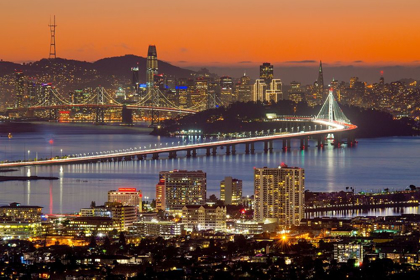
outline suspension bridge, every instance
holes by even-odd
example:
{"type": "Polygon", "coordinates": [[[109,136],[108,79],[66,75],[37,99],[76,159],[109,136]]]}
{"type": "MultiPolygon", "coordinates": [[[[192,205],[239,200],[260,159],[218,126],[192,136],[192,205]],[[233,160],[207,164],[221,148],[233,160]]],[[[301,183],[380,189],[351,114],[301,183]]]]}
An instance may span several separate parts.
{"type": "Polygon", "coordinates": [[[95,122],[103,122],[111,120],[110,113],[112,111],[120,110],[124,107],[129,110],[149,111],[152,126],[159,124],[159,112],[167,112],[177,114],[190,114],[198,111],[215,107],[216,103],[215,96],[211,94],[202,95],[193,105],[187,108],[184,106],[179,106],[166,95],[157,87],[152,87],[148,88],[144,96],[139,96],[137,101],[129,102],[120,100],[110,93],[103,87],[99,87],[89,93],[87,97],[82,100],[78,99],[67,98],[48,83],[43,86],[43,91],[36,102],[26,107],[16,109],[28,116],[33,116],[38,113],[50,120],[59,120],[62,113],[68,113],[72,110],[86,110],[92,115],[95,122]]]}
{"type": "Polygon", "coordinates": [[[51,165],[91,163],[108,161],[137,160],[144,160],[150,157],[155,160],[162,154],[167,154],[169,159],[177,158],[179,152],[184,152],[186,157],[197,157],[197,150],[205,150],[205,156],[214,156],[221,151],[227,155],[236,155],[237,145],[243,145],[245,154],[255,154],[255,143],[261,142],[264,143],[264,153],[272,152],[274,148],[274,141],[281,142],[282,150],[286,152],[290,150],[291,139],[300,139],[300,149],[305,150],[309,148],[309,138],[316,140],[318,148],[323,148],[326,144],[326,139],[330,138],[334,138],[333,145],[340,148],[345,138],[347,146],[351,146],[355,145],[354,131],[358,126],[351,124],[350,120],[345,116],[335,99],[331,89],[325,102],[317,116],[312,118],[303,117],[285,118],[278,121],[281,128],[265,133],[250,133],[243,137],[233,139],[213,141],[186,145],[182,145],[166,147],[158,146],[141,149],[141,147],[132,148],[122,151],[98,152],[86,155],[74,155],[64,158],[53,158],[45,160],[10,162],[0,164],[0,168],[7,167],[51,165]]]}

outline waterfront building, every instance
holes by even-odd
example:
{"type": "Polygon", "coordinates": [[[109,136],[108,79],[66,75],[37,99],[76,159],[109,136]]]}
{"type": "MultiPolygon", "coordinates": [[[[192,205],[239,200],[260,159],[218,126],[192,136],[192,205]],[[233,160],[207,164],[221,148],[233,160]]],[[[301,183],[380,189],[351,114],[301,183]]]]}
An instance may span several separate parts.
{"type": "Polygon", "coordinates": [[[176,210],[181,211],[183,206],[188,205],[204,205],[206,202],[206,173],[200,170],[195,171],[179,170],[175,170],[171,171],[161,171],[159,174],[159,182],[156,187],[156,200],[157,208],[163,210],[176,210]]]}
{"type": "Polygon", "coordinates": [[[254,198],[255,202],[254,217],[255,221],[264,221],[267,219],[276,221],[281,227],[289,227],[293,225],[299,225],[300,221],[304,215],[304,171],[302,168],[292,167],[283,164],[276,168],[254,168],[254,198]]]}
{"type": "Polygon", "coordinates": [[[43,207],[37,206],[24,206],[19,203],[15,202],[7,206],[0,206],[0,220],[4,221],[23,222],[40,222],[42,213],[41,212],[43,207]]]}
{"type": "Polygon", "coordinates": [[[270,84],[272,79],[273,79],[273,74],[274,72],[273,67],[274,66],[269,63],[263,63],[260,67],[260,76],[259,78],[264,80],[265,84],[269,85],[270,84]]]}
{"type": "Polygon", "coordinates": [[[150,88],[154,86],[154,75],[158,75],[158,64],[156,46],[154,45],[149,45],[148,50],[148,52],[146,64],[147,69],[146,72],[146,82],[147,88],[150,88]]]}
{"type": "Polygon", "coordinates": [[[182,208],[182,222],[184,225],[186,230],[190,231],[197,230],[203,230],[226,231],[226,207],[205,205],[187,205],[182,208]]]}
{"type": "Polygon", "coordinates": [[[144,221],[136,222],[131,226],[129,228],[129,234],[136,236],[151,236],[155,237],[160,236],[166,238],[168,238],[181,235],[184,229],[184,225],[173,221],[159,221],[155,219],[149,221],[144,221]]]}
{"type": "Polygon", "coordinates": [[[353,259],[354,259],[356,264],[360,265],[363,261],[364,250],[363,249],[363,245],[355,243],[351,243],[341,242],[339,243],[335,243],[334,246],[334,259],[339,263],[347,263],[348,260],[353,259]]]}
{"type": "Polygon", "coordinates": [[[124,188],[119,188],[117,192],[117,190],[110,190],[108,193],[108,202],[118,202],[125,206],[136,206],[136,208],[138,212],[142,212],[142,194],[141,190],[137,190],[136,188],[128,188],[122,187],[124,188]]]}
{"type": "Polygon", "coordinates": [[[225,177],[220,183],[220,200],[223,201],[225,205],[239,205],[240,201],[242,197],[242,180],[235,179],[231,177],[225,177]]]}

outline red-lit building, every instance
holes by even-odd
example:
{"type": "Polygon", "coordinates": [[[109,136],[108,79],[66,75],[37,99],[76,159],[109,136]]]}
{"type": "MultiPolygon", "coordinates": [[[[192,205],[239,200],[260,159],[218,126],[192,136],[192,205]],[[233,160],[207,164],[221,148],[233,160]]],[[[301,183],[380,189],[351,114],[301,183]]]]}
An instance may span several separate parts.
{"type": "Polygon", "coordinates": [[[142,194],[141,190],[137,190],[136,188],[119,188],[117,192],[117,190],[110,190],[108,193],[108,202],[111,203],[117,202],[120,203],[124,206],[137,206],[138,208],[138,212],[142,212],[142,194]]]}

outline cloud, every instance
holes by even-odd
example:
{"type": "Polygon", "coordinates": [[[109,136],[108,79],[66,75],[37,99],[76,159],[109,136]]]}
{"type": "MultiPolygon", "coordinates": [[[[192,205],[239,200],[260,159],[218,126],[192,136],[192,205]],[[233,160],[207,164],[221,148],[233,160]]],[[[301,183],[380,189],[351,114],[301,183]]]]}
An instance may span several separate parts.
{"type": "Polygon", "coordinates": [[[299,61],[285,61],[285,63],[303,63],[301,64],[310,63],[315,63],[318,61],[312,60],[301,60],[299,61]]]}
{"type": "Polygon", "coordinates": [[[357,60],[353,61],[353,63],[363,63],[365,61],[360,60],[357,60]]]}
{"type": "Polygon", "coordinates": [[[127,44],[123,43],[116,45],[113,46],[116,48],[122,48],[127,50],[131,50],[131,49],[127,44]]]}
{"type": "Polygon", "coordinates": [[[187,63],[189,61],[179,60],[181,61],[177,61],[177,63],[187,63]]]}
{"type": "Polygon", "coordinates": [[[253,62],[251,61],[240,61],[237,63],[242,64],[248,64],[253,62]]]}
{"type": "Polygon", "coordinates": [[[182,53],[188,52],[188,49],[183,47],[184,48],[180,48],[180,52],[184,52],[182,53]]]}

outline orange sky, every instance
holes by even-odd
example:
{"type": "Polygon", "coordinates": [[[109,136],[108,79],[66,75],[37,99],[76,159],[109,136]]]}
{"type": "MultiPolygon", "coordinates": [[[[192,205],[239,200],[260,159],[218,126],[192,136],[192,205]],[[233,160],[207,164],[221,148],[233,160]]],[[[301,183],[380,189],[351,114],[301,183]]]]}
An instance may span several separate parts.
{"type": "Polygon", "coordinates": [[[350,64],[361,60],[363,65],[414,64],[420,61],[420,0],[354,0],[350,1],[334,0],[215,0],[117,0],[21,0],[17,1],[0,1],[0,35],[2,39],[0,46],[0,59],[11,61],[29,61],[47,57],[49,52],[49,17],[55,14],[57,19],[57,56],[65,58],[92,61],[105,57],[129,54],[145,56],[149,44],[157,44],[158,58],[178,65],[232,65],[257,64],[266,61],[276,64],[293,65],[289,61],[320,60],[329,64],[350,64]]]}

